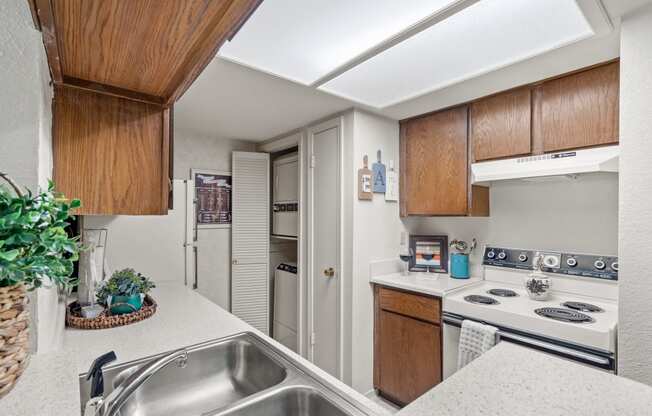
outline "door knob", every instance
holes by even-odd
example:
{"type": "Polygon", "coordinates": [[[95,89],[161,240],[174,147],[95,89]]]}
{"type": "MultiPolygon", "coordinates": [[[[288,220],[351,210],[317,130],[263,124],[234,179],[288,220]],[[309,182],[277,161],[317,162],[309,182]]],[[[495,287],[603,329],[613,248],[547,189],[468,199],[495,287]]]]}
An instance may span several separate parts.
{"type": "Polygon", "coordinates": [[[333,267],[330,267],[326,269],[325,268],[323,272],[324,276],[329,277],[333,277],[335,273],[335,271],[333,267]]]}

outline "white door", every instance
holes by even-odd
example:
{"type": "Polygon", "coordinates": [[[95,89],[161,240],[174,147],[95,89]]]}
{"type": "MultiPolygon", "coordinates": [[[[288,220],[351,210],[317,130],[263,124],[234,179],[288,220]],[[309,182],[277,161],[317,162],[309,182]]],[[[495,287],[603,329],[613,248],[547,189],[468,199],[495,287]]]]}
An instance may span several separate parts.
{"type": "Polygon", "coordinates": [[[340,218],[340,127],[339,122],[322,125],[310,131],[308,145],[312,156],[309,183],[309,242],[310,316],[309,320],[312,331],[312,345],[310,357],[315,364],[336,377],[340,377],[339,363],[340,359],[339,345],[340,335],[339,325],[340,311],[340,286],[341,282],[339,250],[340,233],[339,228],[340,218]]]}
{"type": "Polygon", "coordinates": [[[232,178],[232,256],[231,312],[265,334],[269,334],[270,308],[269,266],[270,180],[269,175],[270,167],[268,153],[233,152],[232,178]]]}

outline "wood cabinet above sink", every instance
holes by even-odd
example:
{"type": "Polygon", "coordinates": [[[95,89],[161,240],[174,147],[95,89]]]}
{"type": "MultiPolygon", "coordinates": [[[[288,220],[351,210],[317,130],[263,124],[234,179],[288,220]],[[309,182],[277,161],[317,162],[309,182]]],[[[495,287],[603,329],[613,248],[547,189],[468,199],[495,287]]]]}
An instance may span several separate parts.
{"type": "Polygon", "coordinates": [[[36,27],[41,30],[49,67],[54,84],[53,129],[54,177],[58,191],[64,192],[67,197],[81,199],[82,207],[77,214],[117,215],[166,214],[169,208],[173,133],[172,105],[188,88],[215,55],[222,44],[232,37],[263,0],[29,0],[36,27]]]}

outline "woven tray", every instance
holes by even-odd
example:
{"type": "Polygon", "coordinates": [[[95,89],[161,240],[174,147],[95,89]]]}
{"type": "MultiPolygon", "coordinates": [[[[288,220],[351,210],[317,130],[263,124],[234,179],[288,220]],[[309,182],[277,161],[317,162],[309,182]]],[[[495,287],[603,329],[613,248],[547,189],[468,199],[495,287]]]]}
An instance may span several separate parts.
{"type": "Polygon", "coordinates": [[[97,318],[85,318],[81,316],[81,307],[76,301],[68,305],[66,313],[66,322],[67,326],[80,329],[104,329],[127,325],[149,318],[157,311],[157,304],[152,297],[146,294],[141,309],[135,312],[119,315],[111,315],[109,311],[105,309],[97,318]]]}

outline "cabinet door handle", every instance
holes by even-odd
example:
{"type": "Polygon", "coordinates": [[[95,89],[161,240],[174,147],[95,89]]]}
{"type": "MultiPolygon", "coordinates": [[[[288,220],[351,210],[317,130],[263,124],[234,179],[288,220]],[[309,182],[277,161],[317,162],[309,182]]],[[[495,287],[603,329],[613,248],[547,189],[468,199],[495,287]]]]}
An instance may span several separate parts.
{"type": "Polygon", "coordinates": [[[323,272],[324,276],[329,277],[333,277],[335,273],[335,271],[333,267],[330,267],[326,269],[325,268],[323,272]]]}

